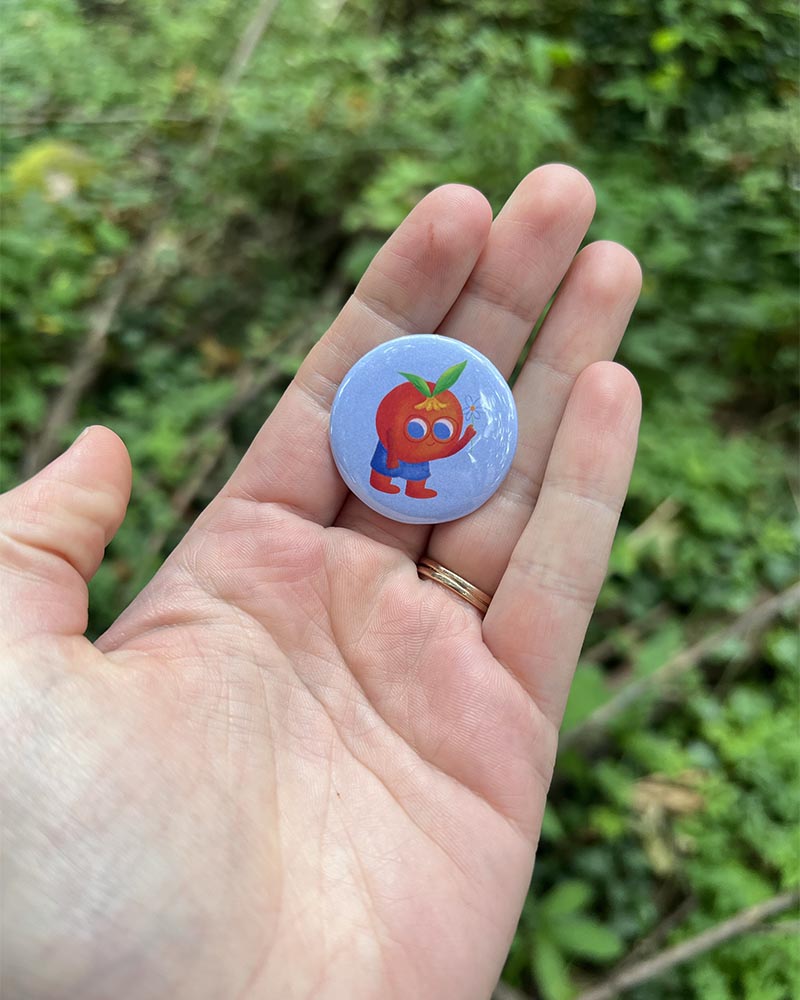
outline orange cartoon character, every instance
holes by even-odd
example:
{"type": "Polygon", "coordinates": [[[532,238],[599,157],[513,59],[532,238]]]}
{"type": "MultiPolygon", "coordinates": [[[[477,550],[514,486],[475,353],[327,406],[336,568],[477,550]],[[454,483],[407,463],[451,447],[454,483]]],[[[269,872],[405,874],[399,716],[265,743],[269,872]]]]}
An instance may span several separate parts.
{"type": "Polygon", "coordinates": [[[469,443],[476,433],[472,424],[460,437],[464,419],[461,405],[457,397],[449,390],[459,378],[468,362],[464,361],[447,369],[434,384],[416,375],[399,372],[407,381],[395,387],[381,400],[376,413],[377,445],[371,461],[370,485],[375,489],[388,494],[398,494],[401,488],[392,482],[393,477],[406,480],[405,492],[407,496],[420,499],[436,497],[437,491],[427,488],[425,484],[430,474],[430,461],[454,456],[469,443]]]}

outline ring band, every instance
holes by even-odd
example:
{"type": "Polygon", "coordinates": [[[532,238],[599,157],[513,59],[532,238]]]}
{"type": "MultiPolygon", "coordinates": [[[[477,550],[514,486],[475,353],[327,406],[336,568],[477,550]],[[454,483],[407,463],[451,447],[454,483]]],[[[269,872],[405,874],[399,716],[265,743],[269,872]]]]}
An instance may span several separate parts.
{"type": "Polygon", "coordinates": [[[421,578],[432,580],[447,588],[469,603],[479,611],[482,617],[487,613],[492,597],[473,585],[455,573],[429,557],[425,555],[417,564],[418,574],[421,578]]]}

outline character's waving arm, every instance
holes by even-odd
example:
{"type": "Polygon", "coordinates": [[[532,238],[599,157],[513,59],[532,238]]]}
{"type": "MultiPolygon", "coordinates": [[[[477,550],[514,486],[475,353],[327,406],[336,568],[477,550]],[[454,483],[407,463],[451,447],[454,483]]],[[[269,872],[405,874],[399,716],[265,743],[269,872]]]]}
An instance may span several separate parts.
{"type": "Polygon", "coordinates": [[[476,434],[474,426],[470,424],[461,438],[453,441],[450,445],[445,447],[439,451],[438,457],[449,457],[461,451],[472,439],[476,434]]]}

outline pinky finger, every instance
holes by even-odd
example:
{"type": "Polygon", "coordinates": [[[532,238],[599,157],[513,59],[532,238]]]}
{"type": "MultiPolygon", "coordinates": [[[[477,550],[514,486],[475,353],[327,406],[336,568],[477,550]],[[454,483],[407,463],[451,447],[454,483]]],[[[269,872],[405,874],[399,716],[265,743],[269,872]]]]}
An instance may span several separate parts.
{"type": "Polygon", "coordinates": [[[590,365],[576,381],[554,444],[535,510],[515,549],[484,622],[484,640],[491,651],[520,681],[546,716],[559,725],[582,643],[607,567],[608,557],[629,480],[635,452],[641,408],[639,389],[634,377],[623,367],[608,361],[590,365]]]}

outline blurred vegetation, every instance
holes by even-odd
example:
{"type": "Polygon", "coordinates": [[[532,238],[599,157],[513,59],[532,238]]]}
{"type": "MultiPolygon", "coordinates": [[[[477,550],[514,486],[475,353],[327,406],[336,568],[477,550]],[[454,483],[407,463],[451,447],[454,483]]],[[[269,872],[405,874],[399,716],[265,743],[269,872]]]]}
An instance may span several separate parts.
{"type": "MultiPolygon", "coordinates": [[[[596,185],[599,210],[590,236],[621,240],[639,254],[645,273],[644,291],[622,357],[642,383],[645,407],[640,453],[612,564],[576,682],[534,882],[505,973],[508,982],[544,1000],[568,998],[620,965],[684,939],[798,882],[798,639],[787,594],[797,579],[796,375],[797,371],[798,13],[790,0],[566,0],[545,5],[517,0],[295,0],[275,5],[232,0],[5,0],[3,41],[2,424],[0,471],[7,487],[65,444],[88,422],[106,422],[125,438],[137,470],[132,508],[92,588],[92,629],[100,631],[148,577],[222,482],[314,339],[319,336],[382,240],[427,189],[446,180],[475,184],[499,207],[525,171],[544,160],[565,160],[585,171],[596,185]],[[633,683],[637,694],[604,719],[603,710],[633,683]]],[[[788,926],[738,938],[630,991],[633,999],[778,1000],[800,995],[800,958],[788,926]]]]}

